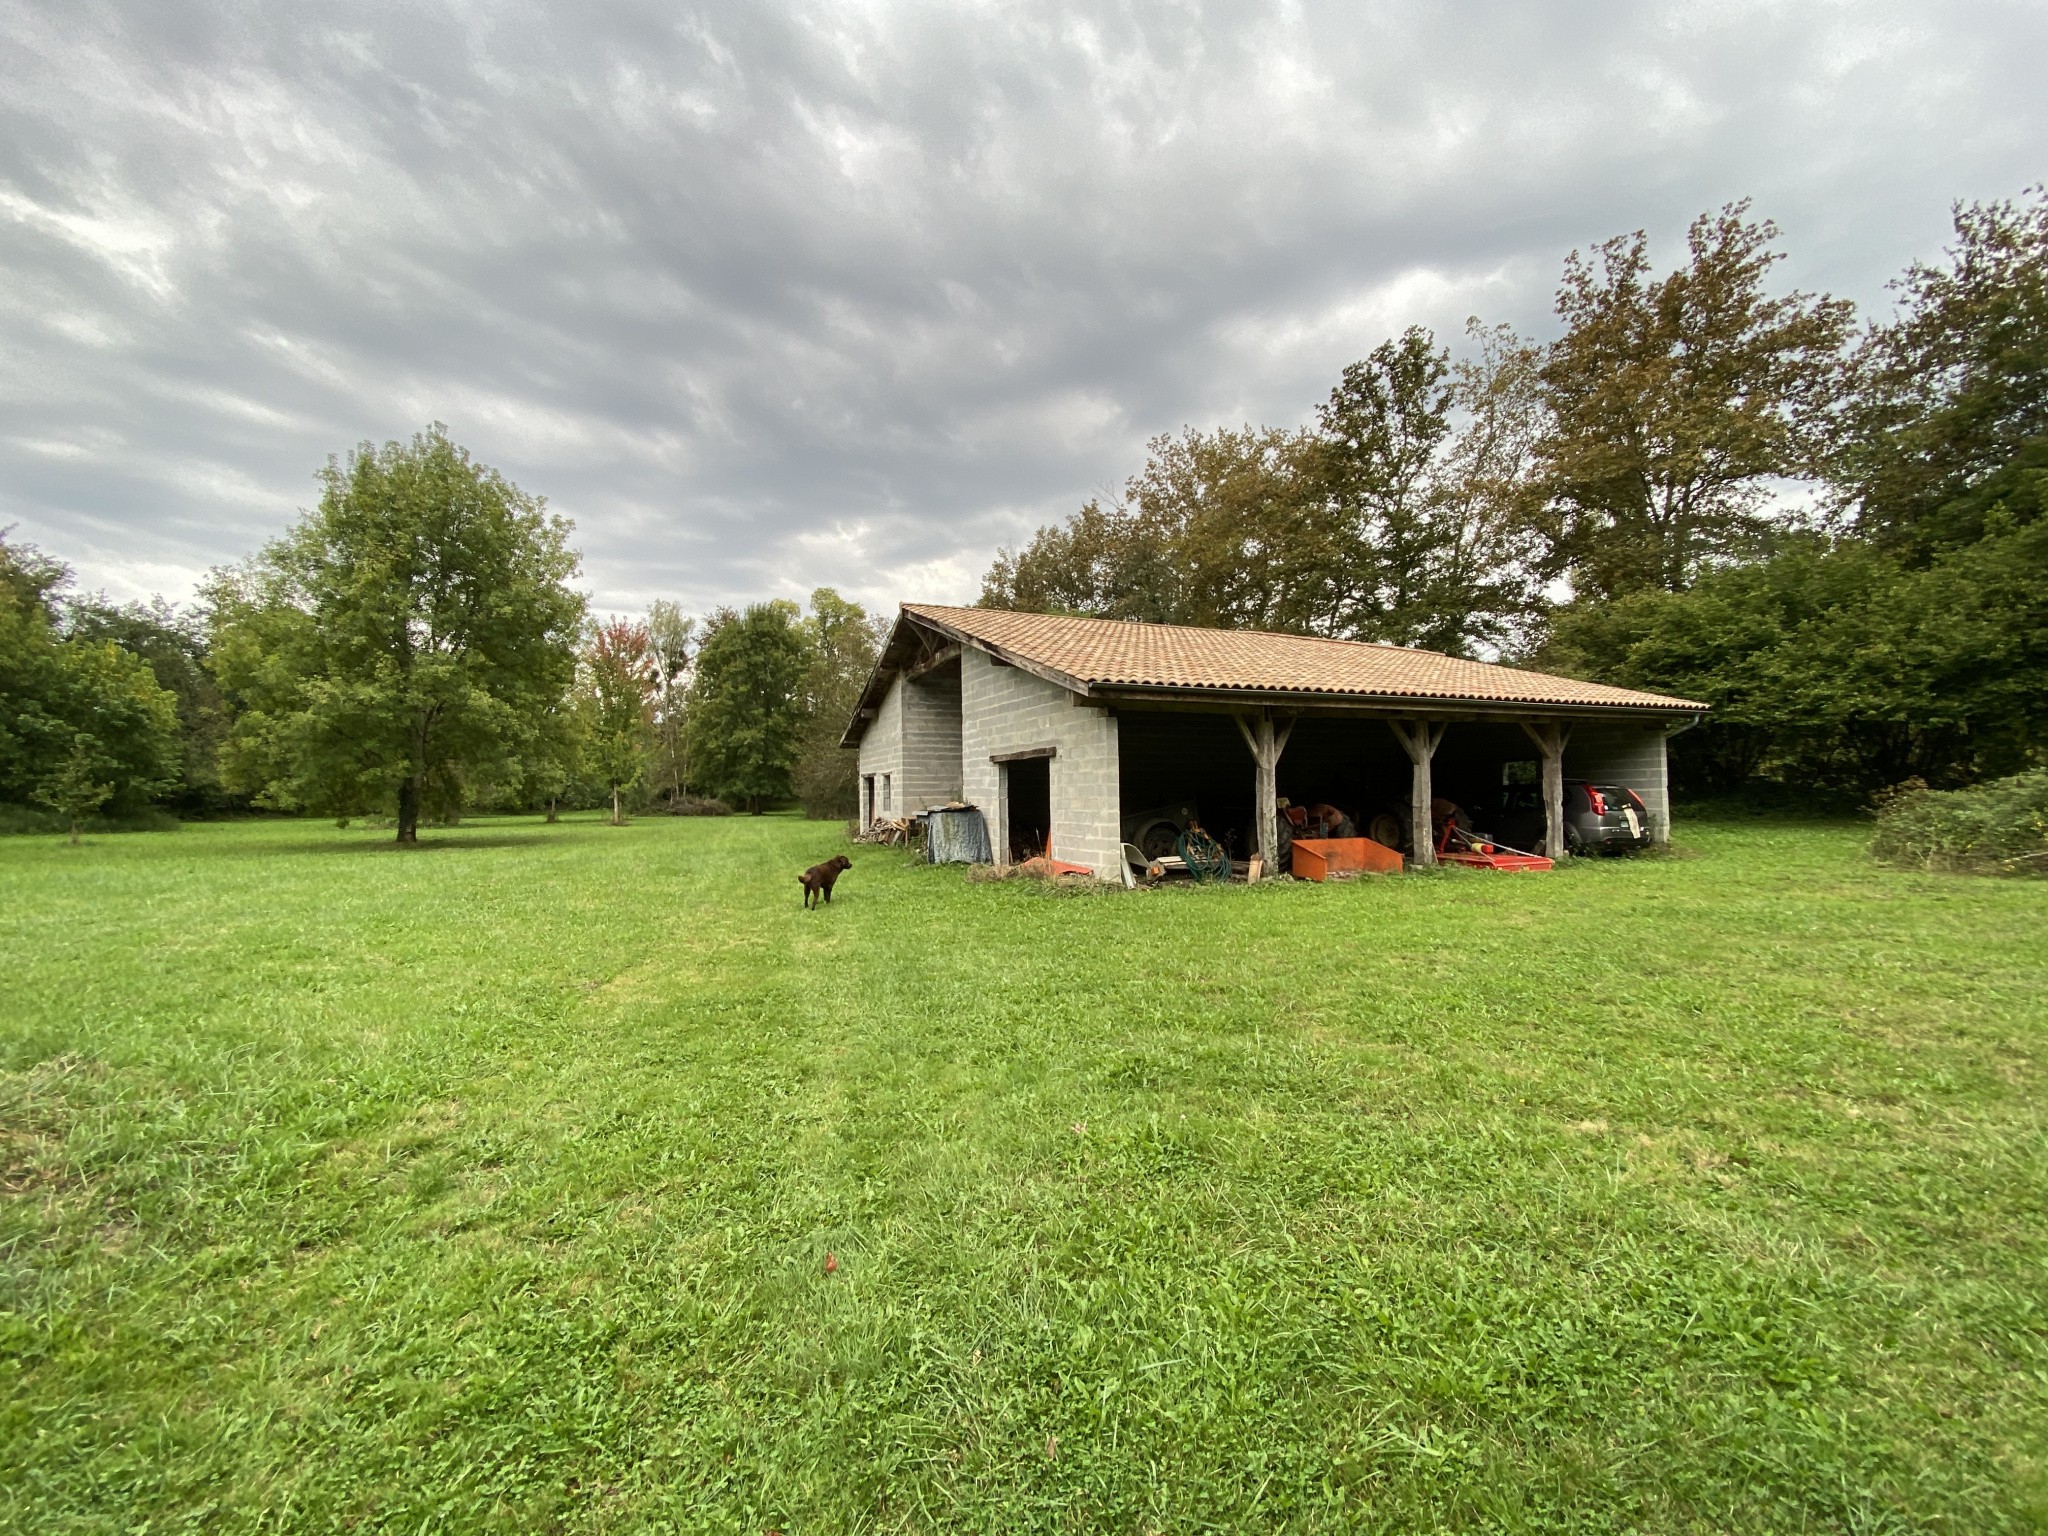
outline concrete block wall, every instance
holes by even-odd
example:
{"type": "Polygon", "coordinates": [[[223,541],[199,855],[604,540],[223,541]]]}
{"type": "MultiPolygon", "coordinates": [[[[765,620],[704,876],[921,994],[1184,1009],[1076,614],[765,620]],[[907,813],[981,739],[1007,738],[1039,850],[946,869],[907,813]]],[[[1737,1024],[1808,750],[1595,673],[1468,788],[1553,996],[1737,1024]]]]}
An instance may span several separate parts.
{"type": "Polygon", "coordinates": [[[891,692],[902,694],[900,772],[897,782],[899,803],[912,812],[962,797],[962,689],[959,669],[949,666],[897,685],[891,692]]]}
{"type": "Polygon", "coordinates": [[[861,740],[859,754],[864,824],[883,814],[898,816],[904,814],[902,796],[899,787],[904,776],[903,687],[900,679],[891,684],[861,740]],[[887,806],[882,802],[882,775],[889,775],[891,782],[891,794],[887,806]],[[870,776],[875,779],[874,804],[866,803],[867,783],[870,776]]]}
{"type": "Polygon", "coordinates": [[[990,762],[991,756],[1043,747],[1056,749],[1050,765],[1052,857],[1087,866],[1105,880],[1121,878],[1118,720],[1106,709],[1074,706],[1069,691],[1021,669],[1000,665],[984,653],[969,647],[961,657],[963,797],[983,809],[998,856],[1006,853],[1008,828],[1003,825],[1002,765],[990,762]]]}
{"type": "Polygon", "coordinates": [[[1666,732],[1662,723],[1580,721],[1574,724],[1564,755],[1565,778],[1624,786],[1636,790],[1647,807],[1655,841],[1669,842],[1670,826],[1666,732]]]}

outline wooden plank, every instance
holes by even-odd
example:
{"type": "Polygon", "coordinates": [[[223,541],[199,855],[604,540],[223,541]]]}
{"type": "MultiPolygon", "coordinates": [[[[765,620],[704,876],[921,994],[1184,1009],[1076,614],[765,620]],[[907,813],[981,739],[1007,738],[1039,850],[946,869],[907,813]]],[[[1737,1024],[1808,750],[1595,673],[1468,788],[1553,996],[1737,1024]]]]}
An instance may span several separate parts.
{"type": "Polygon", "coordinates": [[[959,659],[964,649],[959,643],[952,643],[943,646],[904,670],[902,675],[906,681],[918,678],[959,659]]]}

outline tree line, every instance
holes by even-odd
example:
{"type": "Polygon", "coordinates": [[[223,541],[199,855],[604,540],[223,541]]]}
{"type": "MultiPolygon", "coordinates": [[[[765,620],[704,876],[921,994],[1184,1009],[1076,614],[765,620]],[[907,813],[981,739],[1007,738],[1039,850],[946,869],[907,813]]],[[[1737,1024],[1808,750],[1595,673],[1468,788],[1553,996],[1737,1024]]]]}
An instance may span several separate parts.
{"type": "Polygon", "coordinates": [[[1849,302],[1773,287],[1779,231],[1740,202],[1692,223],[1682,264],[1660,274],[1641,231],[1568,256],[1554,300],[1558,336],[1544,343],[1471,320],[1462,357],[1416,326],[1345,369],[1310,425],[1187,431],[1152,441],[1147,462],[1115,498],[1095,500],[994,561],[980,597],[984,605],[1224,627],[1273,629],[1441,649],[1698,698],[1716,706],[1707,724],[1673,744],[1680,787],[1709,793],[1772,781],[1799,793],[1863,795],[1909,778],[1953,785],[2020,771],[2048,748],[2048,521],[2041,516],[2048,459],[2048,194],[2037,188],[2020,201],[1957,206],[1953,242],[1940,261],[1915,263],[1894,283],[1895,313],[1860,328],[1849,302]]]}
{"type": "MultiPolygon", "coordinates": [[[[1416,326],[1344,369],[1311,424],[1161,436],[1119,497],[1094,501],[993,562],[980,599],[988,605],[1391,642],[1499,659],[1706,700],[1714,714],[1675,743],[1679,787],[1709,793],[1772,781],[1799,792],[1863,795],[1902,781],[1963,785],[2040,763],[2048,735],[2048,191],[1957,209],[1951,247],[1896,280],[1894,314],[1860,328],[1846,301],[1774,288],[1778,230],[1738,203],[1692,223],[1683,264],[1660,274],[1640,232],[1566,258],[1547,343],[1470,321],[1460,356],[1416,326]]],[[[39,804],[73,826],[94,815],[249,807],[395,820],[401,841],[474,808],[760,808],[795,797],[818,816],[853,813],[856,768],[836,743],[881,640],[877,621],[833,591],[692,617],[658,602],[643,621],[589,615],[567,523],[433,428],[406,443],[364,444],[325,467],[317,506],[247,562],[214,572],[189,608],[74,595],[63,564],[0,533],[0,806],[39,804]]]]}
{"type": "Polygon", "coordinates": [[[812,593],[808,612],[785,600],[687,617],[675,603],[657,602],[645,619],[593,619],[571,581],[580,568],[567,521],[465,452],[438,425],[405,443],[365,444],[325,467],[318,505],[250,560],[213,572],[189,609],[75,596],[62,563],[0,532],[0,804],[43,805],[73,829],[95,815],[133,815],[156,805],[197,814],[246,807],[354,818],[390,815],[401,842],[416,842],[421,821],[452,820],[471,810],[606,805],[614,822],[641,805],[679,811],[762,807],[796,798],[815,816],[853,814],[856,768],[836,743],[880,644],[877,622],[828,587],[812,593]]]}

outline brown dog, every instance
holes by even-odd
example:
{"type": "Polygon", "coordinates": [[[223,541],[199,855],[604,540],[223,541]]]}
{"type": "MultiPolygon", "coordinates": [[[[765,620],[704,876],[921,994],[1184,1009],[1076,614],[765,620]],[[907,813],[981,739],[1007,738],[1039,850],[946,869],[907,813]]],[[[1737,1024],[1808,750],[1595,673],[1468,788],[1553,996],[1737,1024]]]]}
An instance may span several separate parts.
{"type": "Polygon", "coordinates": [[[803,889],[803,903],[808,911],[814,904],[829,903],[838,875],[851,867],[851,860],[844,855],[839,855],[808,869],[798,877],[803,889]]]}

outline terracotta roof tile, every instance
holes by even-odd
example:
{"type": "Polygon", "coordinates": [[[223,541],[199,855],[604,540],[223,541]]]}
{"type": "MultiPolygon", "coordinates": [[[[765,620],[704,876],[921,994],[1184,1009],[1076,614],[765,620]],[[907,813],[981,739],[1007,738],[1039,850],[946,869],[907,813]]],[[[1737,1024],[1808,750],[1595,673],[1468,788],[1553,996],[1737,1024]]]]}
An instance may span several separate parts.
{"type": "Polygon", "coordinates": [[[903,613],[1088,687],[1157,687],[1235,692],[1268,692],[1414,700],[1446,700],[1564,706],[1701,710],[1708,707],[1696,702],[1415,649],[1277,633],[1233,631],[985,609],[904,604],[903,613]]]}

